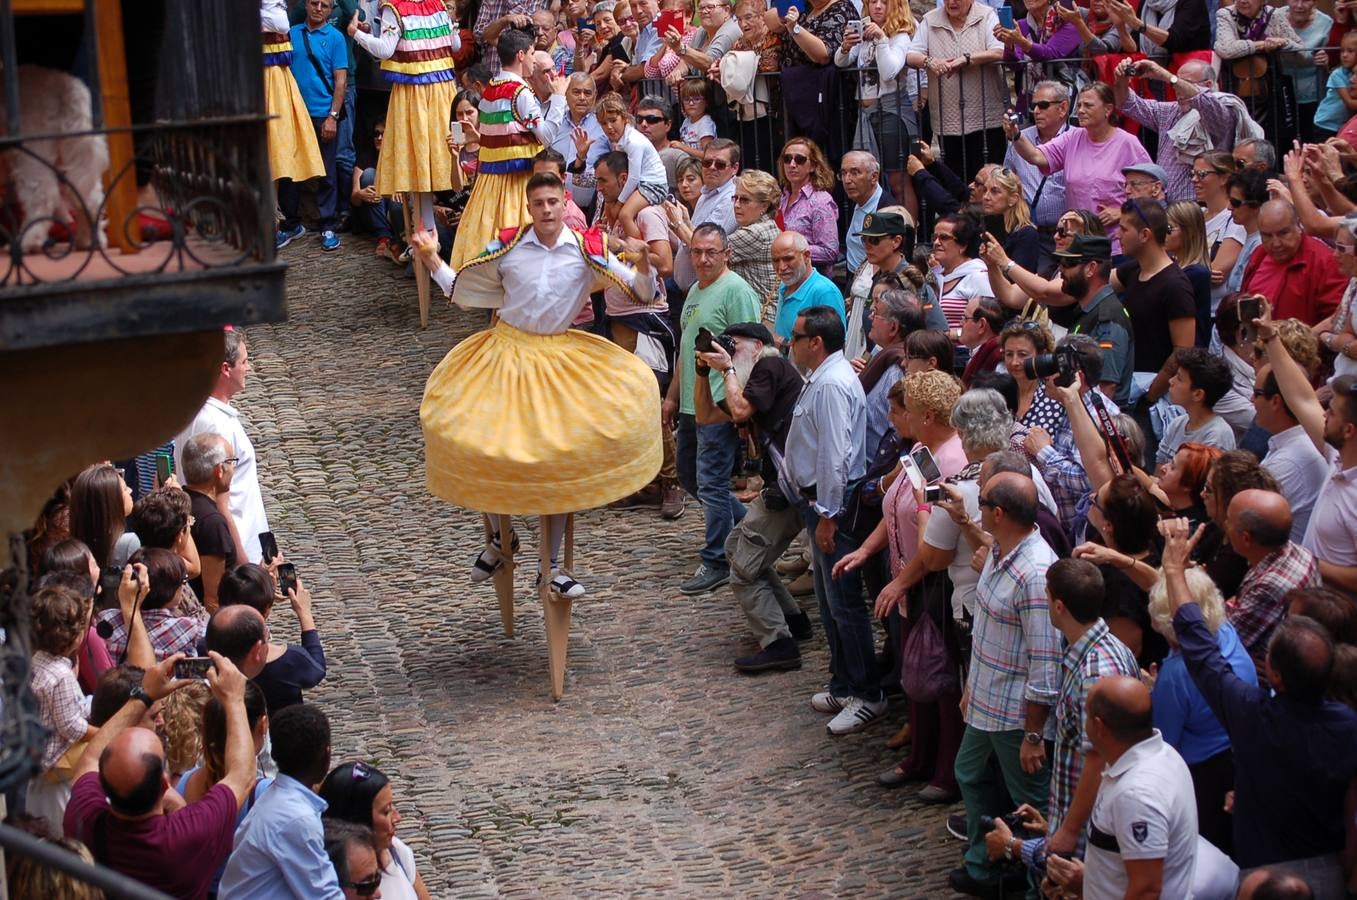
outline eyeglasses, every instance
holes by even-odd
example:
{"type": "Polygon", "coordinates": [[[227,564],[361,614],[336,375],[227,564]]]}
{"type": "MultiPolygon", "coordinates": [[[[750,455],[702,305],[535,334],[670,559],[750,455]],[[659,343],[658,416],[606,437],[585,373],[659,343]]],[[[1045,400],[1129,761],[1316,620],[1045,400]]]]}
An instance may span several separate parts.
{"type": "Polygon", "coordinates": [[[648,124],[658,124],[667,121],[666,117],[662,115],[643,115],[637,114],[636,119],[637,121],[648,124]]]}
{"type": "Polygon", "coordinates": [[[1166,226],[1166,233],[1171,234],[1176,232],[1180,230],[1178,226],[1172,223],[1168,223],[1166,226]]]}
{"type": "Polygon", "coordinates": [[[957,242],[957,238],[953,234],[939,232],[935,232],[933,238],[934,243],[941,241],[950,241],[957,242]]]}
{"type": "Polygon", "coordinates": [[[1222,173],[1214,169],[1208,170],[1196,170],[1194,169],[1189,178],[1194,181],[1204,180],[1206,177],[1214,175],[1221,175],[1222,173]]]}
{"type": "Polygon", "coordinates": [[[1357,249],[1357,245],[1339,243],[1335,243],[1334,248],[1337,253],[1342,254],[1347,254],[1352,252],[1357,249]]]}
{"type": "Polygon", "coordinates": [[[1063,101],[1040,100],[1042,101],[1033,100],[1030,104],[1033,109],[1043,111],[1063,101]]]}
{"type": "Polygon", "coordinates": [[[712,258],[717,257],[727,252],[727,250],[719,248],[711,249],[700,249],[690,248],[689,252],[691,257],[700,258],[712,258]]]}
{"type": "Polygon", "coordinates": [[[737,204],[750,204],[756,202],[753,197],[746,195],[742,195],[737,193],[734,198],[734,202],[737,204]]]}
{"type": "Polygon", "coordinates": [[[703,168],[714,168],[720,170],[724,170],[730,167],[731,163],[723,159],[713,158],[705,158],[702,162],[703,168]]]}
{"type": "Polygon", "coordinates": [[[1125,184],[1127,188],[1139,190],[1147,189],[1157,182],[1150,180],[1138,180],[1134,181],[1130,180],[1126,180],[1125,184]]]}
{"type": "Polygon", "coordinates": [[[686,104],[700,102],[705,102],[705,96],[699,95],[690,96],[682,98],[682,103],[686,104]]]}
{"type": "Polygon", "coordinates": [[[629,16],[622,18],[615,18],[615,22],[619,25],[623,25],[627,24],[634,23],[636,20],[634,16],[629,16]]]}
{"type": "Polygon", "coordinates": [[[1082,257],[1074,259],[1061,257],[1058,261],[1059,268],[1076,268],[1083,265],[1085,261],[1082,257]]]}
{"type": "Polygon", "coordinates": [[[1057,227],[1055,234],[1059,237],[1068,237],[1073,233],[1068,228],[1062,225],[1057,227]]]}
{"type": "Polygon", "coordinates": [[[233,457],[229,457],[222,460],[221,465],[229,464],[233,466],[237,465],[239,462],[239,457],[233,457]]]}
{"type": "Polygon", "coordinates": [[[800,165],[804,165],[809,161],[809,157],[803,154],[784,153],[782,156],[782,162],[788,165],[793,164],[800,165]]]}
{"type": "Polygon", "coordinates": [[[362,781],[372,776],[373,770],[364,761],[357,761],[352,764],[351,776],[354,781],[362,781]]]}
{"type": "Polygon", "coordinates": [[[375,874],[368,879],[360,882],[350,881],[343,886],[352,888],[357,895],[364,897],[370,897],[374,895],[380,887],[382,879],[382,874],[380,868],[375,874]]]}
{"type": "Polygon", "coordinates": [[[977,501],[979,506],[983,508],[998,509],[1002,508],[999,504],[993,501],[988,496],[980,495],[977,501]]]}

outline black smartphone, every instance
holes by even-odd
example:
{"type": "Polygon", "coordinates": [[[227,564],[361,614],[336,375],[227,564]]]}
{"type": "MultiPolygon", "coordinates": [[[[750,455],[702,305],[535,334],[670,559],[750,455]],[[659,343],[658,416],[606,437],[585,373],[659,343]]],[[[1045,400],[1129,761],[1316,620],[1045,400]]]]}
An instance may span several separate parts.
{"type": "Polygon", "coordinates": [[[926,486],[924,493],[926,503],[938,503],[943,497],[942,485],[938,484],[926,486]]]}
{"type": "Polygon", "coordinates": [[[297,574],[295,566],[291,563],[282,563],[277,568],[277,585],[279,594],[286,597],[289,591],[294,590],[297,585],[297,574]]]}
{"type": "Polygon", "coordinates": [[[700,327],[695,342],[696,351],[704,353],[713,351],[714,340],[714,336],[710,330],[705,327],[700,327]]]}
{"type": "Polygon", "coordinates": [[[1254,320],[1262,316],[1262,302],[1259,296],[1247,296],[1239,298],[1238,307],[1238,315],[1240,323],[1242,337],[1245,342],[1252,343],[1257,340],[1257,330],[1254,320]]]}
{"type": "Polygon", "coordinates": [[[173,456],[169,454],[157,453],[155,459],[156,463],[157,481],[157,485],[163,485],[173,475],[174,471],[173,456]]]}
{"type": "Polygon", "coordinates": [[[258,535],[263,560],[266,565],[270,563],[279,553],[278,546],[275,537],[271,531],[264,531],[258,535]]]}
{"type": "Polygon", "coordinates": [[[176,661],[174,665],[174,679],[179,680],[201,680],[205,681],[207,672],[214,668],[214,661],[209,657],[188,657],[176,661]]]}
{"type": "Polygon", "coordinates": [[[925,484],[932,484],[941,480],[941,474],[938,466],[930,450],[925,446],[921,444],[911,451],[910,455],[916,464],[925,484]]]}

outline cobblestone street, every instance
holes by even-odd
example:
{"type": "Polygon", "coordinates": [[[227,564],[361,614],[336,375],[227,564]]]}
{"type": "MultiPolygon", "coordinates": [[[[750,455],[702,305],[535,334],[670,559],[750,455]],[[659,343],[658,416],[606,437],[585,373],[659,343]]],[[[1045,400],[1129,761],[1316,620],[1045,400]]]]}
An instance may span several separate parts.
{"type": "MultiPolygon", "coordinates": [[[[310,234],[287,248],[290,322],[249,331],[254,378],[237,400],[256,443],[271,526],[312,592],[331,674],[308,698],[323,705],[334,721],[334,761],[364,757],[392,776],[403,819],[398,832],[418,853],[421,871],[434,897],[616,896],[620,895],[946,897],[945,872],[959,863],[961,846],[943,828],[946,809],[919,804],[910,788],[892,793],[876,786],[874,776],[898,758],[883,745],[900,722],[898,710],[863,734],[833,739],[807,701],[826,679],[826,656],[813,599],[803,600],[817,626],[799,673],[738,677],[729,660],[753,646],[729,589],[699,598],[682,597],[676,588],[696,567],[702,516],[694,503],[677,523],[663,523],[653,510],[586,513],[577,519],[576,573],[590,593],[575,605],[564,699],[550,700],[543,622],[532,588],[533,562],[519,568],[516,637],[505,639],[491,585],[471,586],[467,571],[483,540],[479,517],[447,506],[426,493],[417,410],[426,376],[454,344],[480,326],[484,315],[453,309],[436,294],[428,331],[419,331],[414,281],[372,255],[371,242],[346,235],[342,251],[324,255],[310,234]]],[[[296,623],[284,606],[273,617],[274,634],[296,640],[296,623]]],[[[537,535],[520,523],[526,559],[535,560],[537,535]]]]}

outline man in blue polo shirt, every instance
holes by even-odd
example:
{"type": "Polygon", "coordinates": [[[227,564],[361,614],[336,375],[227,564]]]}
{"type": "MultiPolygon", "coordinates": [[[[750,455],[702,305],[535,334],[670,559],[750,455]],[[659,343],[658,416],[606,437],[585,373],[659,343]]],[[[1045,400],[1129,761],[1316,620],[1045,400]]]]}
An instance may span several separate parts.
{"type": "MultiPolygon", "coordinates": [[[[351,184],[355,155],[354,134],[357,73],[353,39],[347,35],[347,23],[357,14],[360,21],[366,21],[366,14],[360,10],[358,0],[334,0],[328,23],[341,32],[345,40],[347,55],[347,73],[342,120],[338,124],[336,155],[337,214],[341,223],[339,231],[347,230],[344,224],[350,215],[349,190],[343,189],[351,184]]],[[[293,0],[289,4],[289,22],[294,25],[305,22],[307,0],[293,0]]]]}
{"type": "Polygon", "coordinates": [[[822,305],[832,307],[846,323],[846,314],[843,296],[831,280],[815,270],[811,262],[810,249],[807,239],[799,232],[783,231],[773,242],[770,249],[774,270],[782,283],[778,289],[778,305],[774,328],[774,333],[780,347],[790,341],[793,324],[802,309],[822,305]]]}
{"type": "MultiPolygon", "coordinates": [[[[323,250],[330,251],[339,249],[337,206],[338,198],[337,162],[339,120],[344,106],[348,71],[348,52],[344,35],[328,22],[333,6],[333,0],[306,0],[306,21],[291,28],[290,34],[293,50],[291,70],[316,132],[326,175],[316,182],[316,203],[319,215],[323,250]]],[[[279,180],[278,199],[284,218],[277,235],[276,246],[280,249],[306,232],[299,218],[300,185],[290,180],[279,180]]]]}

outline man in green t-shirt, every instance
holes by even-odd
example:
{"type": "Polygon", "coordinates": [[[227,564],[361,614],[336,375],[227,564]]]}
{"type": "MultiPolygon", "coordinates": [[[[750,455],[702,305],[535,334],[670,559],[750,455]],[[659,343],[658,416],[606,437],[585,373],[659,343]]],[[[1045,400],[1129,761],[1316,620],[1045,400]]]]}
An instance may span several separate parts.
{"type": "MultiPolygon", "coordinates": [[[[698,280],[690,289],[682,311],[677,370],[663,404],[665,427],[677,426],[677,456],[679,484],[702,504],[705,522],[705,539],[699,566],[693,578],[681,585],[681,592],[688,595],[704,594],[728,583],[729,565],[725,552],[725,541],[745,510],[729,489],[738,450],[738,435],[730,419],[698,424],[695,415],[694,387],[698,376],[696,346],[700,328],[719,336],[729,324],[761,320],[757,293],[728,267],[729,250],[727,236],[719,225],[708,223],[696,227],[689,242],[689,252],[698,280]]],[[[707,371],[701,373],[710,379],[713,400],[718,403],[725,398],[723,373],[707,371]]]]}

